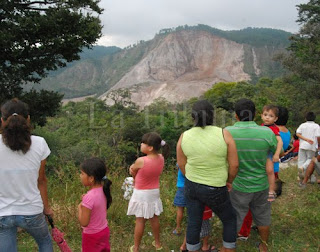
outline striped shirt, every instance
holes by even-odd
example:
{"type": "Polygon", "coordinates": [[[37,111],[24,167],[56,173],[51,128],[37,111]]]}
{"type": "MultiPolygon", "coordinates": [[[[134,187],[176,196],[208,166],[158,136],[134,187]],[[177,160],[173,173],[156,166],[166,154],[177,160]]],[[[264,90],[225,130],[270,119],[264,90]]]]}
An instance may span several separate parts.
{"type": "Polygon", "coordinates": [[[242,121],[236,123],[232,126],[226,128],[232,135],[236,143],[239,160],[239,168],[238,173],[233,183],[233,188],[239,191],[248,193],[257,192],[265,190],[269,187],[268,178],[266,172],[266,162],[268,153],[270,152],[274,153],[277,145],[277,140],[272,130],[267,127],[257,125],[254,121],[242,121]]]}

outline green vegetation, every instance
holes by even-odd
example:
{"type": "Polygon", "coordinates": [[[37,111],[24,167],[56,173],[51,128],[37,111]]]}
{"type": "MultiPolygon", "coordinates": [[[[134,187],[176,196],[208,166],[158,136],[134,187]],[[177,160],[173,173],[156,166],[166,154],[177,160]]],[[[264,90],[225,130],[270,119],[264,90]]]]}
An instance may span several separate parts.
{"type": "Polygon", "coordinates": [[[66,65],[66,63],[80,58],[79,53],[85,48],[90,48],[93,43],[100,37],[102,27],[98,15],[102,13],[102,9],[98,6],[99,0],[87,0],[85,1],[73,0],[66,1],[62,0],[9,0],[7,1],[1,1],[0,6],[1,14],[0,19],[1,23],[0,30],[0,101],[1,105],[5,101],[14,97],[23,98],[27,99],[33,110],[34,120],[34,124],[44,124],[46,116],[54,116],[58,109],[63,95],[53,92],[42,91],[38,92],[32,89],[30,92],[23,90],[23,84],[30,82],[38,83],[43,78],[47,75],[49,71],[55,70],[66,65]],[[39,106],[39,101],[48,101],[48,108],[45,105],[39,106]]]}
{"type": "MultiPolygon", "coordinates": [[[[77,206],[80,202],[81,196],[87,190],[80,184],[79,173],[79,163],[84,159],[91,156],[98,156],[106,160],[109,170],[108,176],[112,181],[113,204],[108,212],[108,219],[111,232],[111,243],[112,251],[126,251],[133,242],[134,217],[126,216],[128,202],[123,199],[121,187],[124,178],[128,176],[128,166],[139,154],[138,148],[143,133],[153,130],[157,130],[170,145],[172,150],[172,155],[166,165],[165,170],[161,178],[161,196],[164,207],[164,213],[160,216],[161,226],[161,236],[165,251],[178,251],[183,237],[172,236],[171,232],[175,226],[175,218],[176,210],[172,203],[176,190],[176,179],[177,173],[174,163],[174,148],[180,133],[191,126],[190,113],[190,103],[173,106],[162,100],[158,101],[140,113],[132,108],[123,108],[120,103],[113,107],[107,107],[100,101],[89,99],[80,103],[70,103],[64,107],[58,116],[49,120],[45,127],[38,127],[34,133],[45,136],[52,151],[48,161],[49,196],[51,205],[54,210],[56,224],[66,235],[66,239],[73,251],[80,251],[81,245],[81,229],[77,219],[77,206]]],[[[291,167],[280,172],[280,177],[285,182],[282,196],[273,203],[272,217],[273,221],[270,240],[270,251],[306,251],[315,252],[320,249],[318,241],[320,220],[317,210],[320,206],[319,189],[316,185],[308,185],[306,190],[299,189],[296,180],[296,167],[291,167]]],[[[23,232],[19,234],[19,251],[36,251],[36,245],[30,236],[23,232]]],[[[222,228],[219,219],[213,218],[213,233],[209,243],[222,246],[221,236],[222,228]]],[[[238,251],[256,251],[255,244],[258,239],[257,233],[253,230],[251,236],[247,242],[238,242],[238,251]]],[[[233,124],[232,114],[218,108],[216,124],[221,126],[233,124]]],[[[151,251],[153,238],[147,234],[152,229],[147,225],[142,243],[142,251],[151,251]]]]}
{"type": "Polygon", "coordinates": [[[253,28],[249,27],[244,29],[238,30],[225,31],[202,24],[198,24],[197,26],[190,26],[186,25],[175,28],[169,28],[163,29],[159,31],[159,35],[168,34],[168,33],[177,32],[184,30],[206,31],[214,35],[243,44],[247,44],[256,47],[268,46],[279,47],[285,47],[289,46],[289,38],[292,34],[286,31],[268,28],[253,28]]]}

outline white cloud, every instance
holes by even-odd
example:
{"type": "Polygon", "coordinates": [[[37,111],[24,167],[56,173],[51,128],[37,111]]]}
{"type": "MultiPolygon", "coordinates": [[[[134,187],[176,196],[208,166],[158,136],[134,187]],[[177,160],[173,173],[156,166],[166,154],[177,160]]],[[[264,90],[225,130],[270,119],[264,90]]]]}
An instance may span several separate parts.
{"type": "Polygon", "coordinates": [[[309,0],[197,0],[199,1],[190,0],[101,0],[101,6],[106,10],[100,17],[104,26],[103,31],[104,37],[99,40],[98,44],[108,45],[106,46],[114,45],[122,47],[135,43],[140,40],[148,40],[153,38],[155,34],[162,28],[175,27],[186,24],[191,25],[204,24],[221,29],[240,29],[248,27],[261,27],[281,29],[292,32],[298,31],[298,26],[296,22],[298,13],[296,7],[297,4],[305,3],[309,0]]]}

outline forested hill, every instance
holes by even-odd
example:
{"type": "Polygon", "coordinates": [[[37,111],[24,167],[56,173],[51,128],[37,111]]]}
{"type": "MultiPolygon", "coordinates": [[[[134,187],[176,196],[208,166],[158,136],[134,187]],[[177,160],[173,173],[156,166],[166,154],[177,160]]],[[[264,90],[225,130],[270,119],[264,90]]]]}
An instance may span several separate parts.
{"type": "MultiPolygon", "coordinates": [[[[81,60],[70,63],[67,67],[51,73],[47,78],[43,79],[37,87],[57,91],[65,94],[65,98],[77,97],[95,94],[100,95],[106,92],[112,87],[118,87],[147,86],[152,84],[152,89],[162,84],[175,85],[175,83],[194,83],[201,86],[198,90],[205,91],[215,83],[221,81],[239,81],[244,80],[254,82],[261,77],[279,77],[284,73],[280,65],[272,60],[273,56],[277,53],[285,50],[289,43],[288,39],[291,34],[280,30],[261,28],[248,28],[236,31],[224,31],[204,25],[196,26],[181,26],[176,28],[162,29],[151,41],[141,41],[125,48],[96,46],[91,50],[85,49],[81,56],[81,60]],[[136,69],[147,72],[138,76],[136,69]],[[222,60],[223,65],[218,65],[214,63],[222,60]],[[146,61],[150,62],[144,65],[140,64],[146,61]]],[[[179,89],[193,89],[194,85],[186,87],[179,86],[179,89]]],[[[173,86],[168,92],[178,92],[177,88],[173,86]]],[[[179,100],[189,98],[187,94],[183,94],[179,100]]],[[[149,97],[153,99],[158,97],[149,97]]]]}

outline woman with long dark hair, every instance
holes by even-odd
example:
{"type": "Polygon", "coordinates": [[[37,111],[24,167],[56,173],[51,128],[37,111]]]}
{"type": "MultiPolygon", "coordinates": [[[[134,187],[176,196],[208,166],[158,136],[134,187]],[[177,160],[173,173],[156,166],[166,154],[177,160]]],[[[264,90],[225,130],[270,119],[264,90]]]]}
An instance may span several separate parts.
{"type": "Polygon", "coordinates": [[[20,227],[27,231],[36,241],[41,252],[51,252],[53,251],[51,238],[46,220],[44,215],[52,215],[52,211],[49,206],[47,191],[47,181],[45,173],[46,158],[50,155],[50,150],[44,138],[31,135],[31,131],[29,109],[27,104],[17,99],[12,99],[3,104],[1,108],[1,124],[0,147],[0,251],[17,251],[17,227],[20,227]]]}
{"type": "MultiPolygon", "coordinates": [[[[204,208],[207,206],[217,215],[222,222],[223,226],[223,246],[221,251],[235,251],[236,239],[236,214],[231,204],[228,191],[238,171],[238,158],[236,145],[231,135],[227,130],[213,126],[214,118],[214,109],[210,103],[204,99],[195,103],[192,108],[192,117],[194,121],[194,127],[186,131],[181,135],[177,145],[177,161],[182,173],[186,175],[185,184],[185,190],[186,204],[188,216],[188,223],[186,239],[188,251],[199,251],[201,247],[200,242],[200,233],[204,208]]],[[[218,251],[213,246],[210,251],[218,251]]]]}

